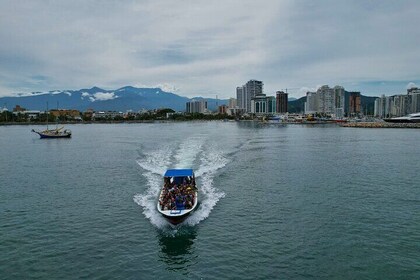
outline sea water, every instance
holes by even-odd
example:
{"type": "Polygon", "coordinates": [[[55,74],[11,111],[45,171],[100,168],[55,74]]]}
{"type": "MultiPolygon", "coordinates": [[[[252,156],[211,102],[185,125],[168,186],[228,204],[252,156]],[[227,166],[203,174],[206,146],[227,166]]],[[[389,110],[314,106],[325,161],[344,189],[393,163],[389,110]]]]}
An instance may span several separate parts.
{"type": "Polygon", "coordinates": [[[368,129],[344,128],[334,125],[267,125],[249,122],[187,122],[183,123],[122,124],[97,124],[68,126],[74,133],[71,139],[38,139],[29,126],[1,126],[0,134],[0,279],[7,279],[169,279],[302,279],[315,278],[358,279],[420,279],[420,148],[418,144],[420,130],[400,129],[368,129]],[[172,226],[158,214],[156,209],[157,197],[163,181],[162,174],[169,168],[193,168],[196,174],[200,200],[199,208],[182,225],[172,226]]]}

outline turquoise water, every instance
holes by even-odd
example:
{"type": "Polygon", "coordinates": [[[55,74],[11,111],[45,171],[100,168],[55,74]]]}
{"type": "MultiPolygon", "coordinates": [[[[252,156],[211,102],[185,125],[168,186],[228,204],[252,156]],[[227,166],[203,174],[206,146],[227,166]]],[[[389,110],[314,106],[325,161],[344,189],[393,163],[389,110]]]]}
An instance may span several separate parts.
{"type": "Polygon", "coordinates": [[[273,126],[250,123],[192,122],[159,124],[105,124],[68,126],[73,132],[73,139],[40,139],[26,126],[0,126],[0,279],[265,279],[269,278],[284,279],[420,279],[420,148],[418,144],[420,130],[342,128],[335,126],[273,126]],[[155,205],[163,174],[166,168],[194,167],[198,180],[201,203],[199,209],[180,226],[172,227],[156,212],[155,205]]]}

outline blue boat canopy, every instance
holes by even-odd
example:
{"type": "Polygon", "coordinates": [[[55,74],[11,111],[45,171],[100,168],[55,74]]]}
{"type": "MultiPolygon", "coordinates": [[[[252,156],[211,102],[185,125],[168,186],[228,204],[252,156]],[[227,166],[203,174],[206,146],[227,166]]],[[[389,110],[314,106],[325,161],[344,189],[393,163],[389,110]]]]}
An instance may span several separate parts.
{"type": "Polygon", "coordinates": [[[164,176],[165,177],[181,177],[194,176],[193,170],[191,169],[171,169],[167,170],[164,176]]]}

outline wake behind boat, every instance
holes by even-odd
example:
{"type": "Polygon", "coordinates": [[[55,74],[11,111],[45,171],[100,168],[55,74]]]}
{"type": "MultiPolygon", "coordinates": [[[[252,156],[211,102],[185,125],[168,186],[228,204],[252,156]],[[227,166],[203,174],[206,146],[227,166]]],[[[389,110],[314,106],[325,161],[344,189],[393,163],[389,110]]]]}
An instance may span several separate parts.
{"type": "Polygon", "coordinates": [[[159,196],[157,207],[158,211],[171,223],[175,225],[184,221],[189,215],[192,212],[196,209],[198,202],[198,191],[196,186],[194,173],[192,169],[168,169],[164,175],[164,184],[159,196]]]}

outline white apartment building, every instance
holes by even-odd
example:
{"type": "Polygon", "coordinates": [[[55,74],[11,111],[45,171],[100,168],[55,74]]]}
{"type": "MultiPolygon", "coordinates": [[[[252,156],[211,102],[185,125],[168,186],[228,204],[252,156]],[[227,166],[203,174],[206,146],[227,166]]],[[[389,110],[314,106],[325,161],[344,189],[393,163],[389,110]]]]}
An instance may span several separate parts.
{"type": "Polygon", "coordinates": [[[307,92],[306,96],[305,109],[305,114],[314,114],[317,112],[318,108],[318,102],[316,94],[316,92],[307,92]]]}
{"type": "Polygon", "coordinates": [[[243,109],[244,109],[246,113],[250,113],[251,111],[251,99],[260,94],[263,94],[263,83],[262,81],[254,80],[249,80],[245,85],[237,87],[236,89],[237,99],[237,104],[238,108],[243,109]]]}
{"type": "Polygon", "coordinates": [[[420,90],[416,88],[407,90],[408,94],[401,95],[387,96],[383,95],[375,100],[374,115],[377,117],[385,118],[386,117],[398,117],[406,115],[411,113],[415,113],[420,112],[420,90]]]}

